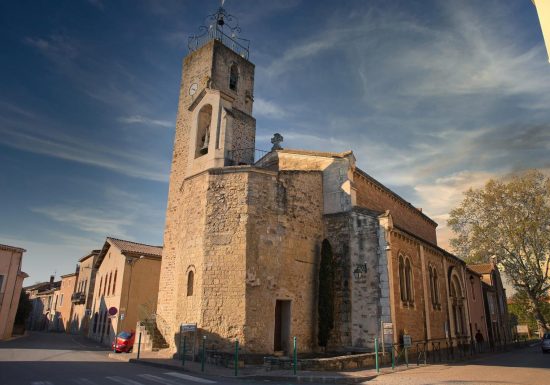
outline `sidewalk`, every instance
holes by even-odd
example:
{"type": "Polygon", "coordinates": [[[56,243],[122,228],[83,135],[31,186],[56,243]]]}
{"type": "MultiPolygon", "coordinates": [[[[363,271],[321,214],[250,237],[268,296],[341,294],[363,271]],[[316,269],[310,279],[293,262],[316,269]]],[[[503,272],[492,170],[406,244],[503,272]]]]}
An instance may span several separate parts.
{"type": "MultiPolygon", "coordinates": [[[[258,380],[276,381],[330,383],[338,383],[342,384],[361,383],[373,379],[378,375],[391,373],[416,368],[416,365],[398,367],[394,370],[385,367],[378,373],[373,369],[354,370],[337,372],[309,371],[298,370],[295,376],[292,370],[272,370],[268,371],[261,365],[248,365],[244,368],[239,368],[238,373],[238,378],[258,380]]],[[[234,368],[228,368],[216,365],[205,364],[204,372],[201,371],[201,366],[200,362],[186,361],[183,367],[181,361],[165,357],[156,352],[142,352],[138,361],[136,353],[110,353],[109,356],[112,359],[171,370],[183,371],[194,374],[225,378],[235,378],[234,368]]]]}
{"type": "MultiPolygon", "coordinates": [[[[263,365],[248,365],[244,368],[238,368],[238,378],[258,380],[277,381],[320,383],[336,383],[345,384],[366,382],[380,375],[395,373],[421,367],[431,366],[430,364],[417,366],[415,362],[411,362],[408,366],[402,364],[398,366],[393,371],[391,367],[382,367],[378,374],[374,368],[331,372],[298,370],[295,376],[292,369],[267,371],[263,365]]],[[[235,378],[234,369],[216,365],[206,364],[203,373],[199,362],[186,361],[183,367],[181,361],[164,356],[162,352],[142,352],[138,361],[136,353],[109,353],[110,358],[122,361],[172,370],[182,371],[202,375],[225,378],[235,378]]],[[[500,352],[490,352],[460,361],[442,362],[438,364],[453,365],[480,360],[492,355],[506,353],[506,351],[500,352]]]]}

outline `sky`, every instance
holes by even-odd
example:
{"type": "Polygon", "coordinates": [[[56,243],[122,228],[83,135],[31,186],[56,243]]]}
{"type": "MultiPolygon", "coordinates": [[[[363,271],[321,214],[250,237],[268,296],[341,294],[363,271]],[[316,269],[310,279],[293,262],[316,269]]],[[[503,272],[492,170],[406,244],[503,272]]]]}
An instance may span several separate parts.
{"type": "MultiPolygon", "coordinates": [[[[482,186],[487,180],[531,168],[550,172],[550,68],[534,4],[526,0],[342,0],[226,0],[225,9],[240,19],[241,37],[250,39],[250,59],[256,66],[253,116],[257,119],[256,148],[268,150],[273,132],[282,133],[285,148],[327,151],[353,150],[359,167],[437,220],[439,243],[445,248],[450,234],[446,224],[449,211],[459,203],[465,190],[482,186]]],[[[187,40],[220,5],[217,0],[60,0],[54,1],[16,0],[0,2],[0,243],[25,248],[23,270],[29,274],[26,285],[74,271],[78,259],[93,249],[101,248],[107,236],[161,246],[182,61],[188,53],[187,40]]]]}

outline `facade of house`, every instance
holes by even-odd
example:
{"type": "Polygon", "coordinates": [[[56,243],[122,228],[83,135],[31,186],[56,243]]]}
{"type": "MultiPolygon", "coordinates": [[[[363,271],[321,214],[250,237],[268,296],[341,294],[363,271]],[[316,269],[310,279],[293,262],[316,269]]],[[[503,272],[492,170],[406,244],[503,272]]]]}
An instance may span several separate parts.
{"type": "Polygon", "coordinates": [[[467,276],[466,283],[467,301],[469,308],[470,319],[469,321],[470,335],[475,336],[479,330],[484,342],[489,340],[489,335],[487,327],[484,294],[482,283],[482,276],[471,269],[469,264],[466,272],[467,276]]]}
{"type": "Polygon", "coordinates": [[[51,323],[51,330],[62,332],[70,332],[70,322],[72,318],[73,306],[71,299],[75,289],[75,285],[78,278],[78,273],[75,273],[63,275],[61,277],[61,283],[59,289],[54,292],[53,307],[52,311],[53,315],[53,319],[51,323]]]}
{"type": "Polygon", "coordinates": [[[95,279],[97,270],[95,266],[100,250],[93,250],[79,260],[78,277],[75,287],[74,292],[71,297],[71,301],[73,305],[73,311],[69,329],[70,333],[79,333],[88,336],[91,319],[91,311],[93,299],[95,283],[95,279]]]}
{"type": "Polygon", "coordinates": [[[110,344],[118,332],[131,330],[135,330],[137,322],[150,316],[155,313],[156,309],[162,251],[162,247],[141,244],[107,237],[103,247],[95,259],[94,267],[96,271],[92,308],[92,319],[88,332],[88,336],[103,344],[110,344]],[[115,309],[117,313],[109,314],[109,309],[115,309]]]}
{"type": "Polygon", "coordinates": [[[319,351],[318,326],[327,315],[318,311],[320,286],[328,286],[333,299],[334,326],[330,331],[327,348],[333,351],[372,350],[376,336],[389,343],[400,343],[408,335],[414,341],[443,340],[458,344],[472,340],[475,326],[481,326],[484,315],[480,308],[481,288],[478,275],[472,273],[463,261],[437,245],[436,222],[358,167],[353,152],[336,153],[281,149],[281,136],[276,134],[272,140],[274,147],[259,160],[255,159],[255,120],[252,115],[253,103],[254,66],[247,58],[249,52],[236,41],[215,38],[220,32],[213,23],[211,38],[200,41],[184,60],[170,180],[157,311],[157,326],[175,352],[181,324],[196,323],[201,336],[206,336],[212,348],[229,350],[237,337],[245,353],[258,354],[289,353],[293,336],[297,337],[299,351],[305,352],[319,351]],[[333,271],[332,280],[320,280],[320,270],[333,271]]]}
{"type": "Polygon", "coordinates": [[[486,322],[488,335],[488,340],[491,345],[499,345],[508,343],[512,341],[512,333],[510,325],[510,320],[507,305],[506,294],[498,268],[494,257],[490,263],[474,265],[469,265],[470,268],[481,275],[483,284],[482,286],[485,303],[486,322]]]}
{"type": "Polygon", "coordinates": [[[55,313],[53,309],[55,304],[54,301],[56,291],[60,289],[61,281],[55,281],[55,278],[52,274],[49,281],[35,284],[24,288],[24,289],[32,303],[32,311],[27,322],[27,328],[30,330],[47,331],[53,328],[52,322],[55,320],[55,313]]]}
{"type": "Polygon", "coordinates": [[[22,260],[25,250],[21,248],[0,244],[0,340],[11,338],[20,297],[23,281],[28,275],[21,271],[22,260]]]}

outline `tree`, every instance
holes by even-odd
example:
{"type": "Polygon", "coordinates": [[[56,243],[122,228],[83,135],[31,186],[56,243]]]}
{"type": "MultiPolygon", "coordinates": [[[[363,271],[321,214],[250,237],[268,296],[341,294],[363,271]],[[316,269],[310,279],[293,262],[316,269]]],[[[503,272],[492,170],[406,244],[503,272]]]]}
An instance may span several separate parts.
{"type": "Polygon", "coordinates": [[[24,325],[32,310],[33,305],[29,298],[29,296],[26,292],[22,290],[20,296],[17,310],[14,325],[24,325]]]}
{"type": "MultiPolygon", "coordinates": [[[[531,331],[539,329],[538,328],[537,322],[533,315],[533,311],[532,306],[525,292],[523,291],[517,291],[512,297],[510,302],[508,305],[508,309],[511,317],[514,316],[517,320],[516,324],[527,324],[531,331]]],[[[549,298],[545,298],[545,300],[540,303],[541,310],[546,320],[550,319],[550,303],[547,302],[549,298]]]]}
{"type": "Polygon", "coordinates": [[[321,257],[319,275],[318,313],[318,345],[326,348],[330,334],[330,332],[334,326],[334,276],[333,255],[330,243],[326,240],[324,240],[321,249],[321,257]]]}
{"type": "Polygon", "coordinates": [[[499,180],[491,180],[481,189],[471,189],[466,192],[464,199],[458,207],[451,211],[448,224],[457,236],[451,240],[451,245],[456,253],[469,263],[488,262],[491,257],[495,256],[499,265],[503,267],[516,290],[523,292],[527,298],[540,331],[547,329],[548,325],[542,305],[550,287],[549,274],[550,234],[550,180],[537,170],[532,170],[519,175],[499,180]]]}

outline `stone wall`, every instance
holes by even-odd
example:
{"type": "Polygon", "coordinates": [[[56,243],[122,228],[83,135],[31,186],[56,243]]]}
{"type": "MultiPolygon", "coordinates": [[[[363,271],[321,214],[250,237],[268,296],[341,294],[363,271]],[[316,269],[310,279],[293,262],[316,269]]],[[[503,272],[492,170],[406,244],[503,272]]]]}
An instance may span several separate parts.
{"type": "Polygon", "coordinates": [[[286,343],[287,353],[291,343],[290,338],[297,335],[299,351],[314,351],[317,347],[316,327],[317,323],[317,296],[318,264],[323,231],[322,213],[323,209],[322,176],[321,172],[295,171],[284,171],[277,173],[251,173],[248,203],[249,208],[247,234],[247,268],[246,272],[247,294],[245,349],[251,352],[272,353],[274,349],[274,321],[276,300],[291,300],[291,321],[289,339],[286,343]]]}

